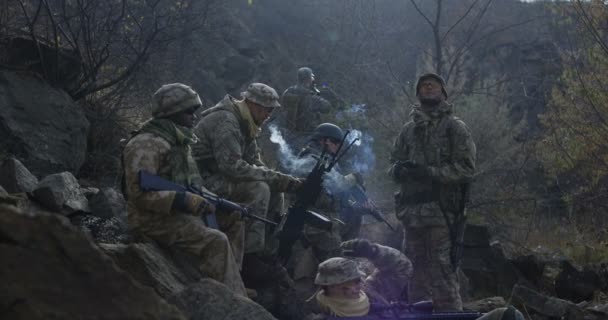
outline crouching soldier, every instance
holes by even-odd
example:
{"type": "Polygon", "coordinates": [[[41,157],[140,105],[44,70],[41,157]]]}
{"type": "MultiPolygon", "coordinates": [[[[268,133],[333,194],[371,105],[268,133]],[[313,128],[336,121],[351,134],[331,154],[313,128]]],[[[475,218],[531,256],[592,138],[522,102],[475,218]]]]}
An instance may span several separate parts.
{"type": "Polygon", "coordinates": [[[197,256],[199,269],[204,275],[223,283],[236,294],[245,296],[246,292],[227,236],[219,230],[211,229],[203,223],[201,216],[215,211],[215,207],[201,196],[188,192],[162,191],[141,191],[138,178],[139,172],[143,170],[184,186],[201,186],[201,178],[191,154],[190,144],[195,142],[197,138],[191,130],[196,119],[195,112],[202,104],[198,94],[186,85],[175,83],[162,86],[153,96],[156,104],[152,119],[146,122],[127,143],[123,153],[123,163],[125,179],[124,191],[128,201],[128,226],[137,234],[142,234],[169,248],[182,250],[197,256]]]}
{"type": "MultiPolygon", "coordinates": [[[[409,259],[398,250],[370,242],[364,239],[354,239],[342,243],[342,248],[347,255],[354,257],[366,258],[375,268],[368,277],[360,270],[356,261],[349,258],[337,257],[331,258],[319,264],[315,284],[320,287],[318,291],[311,299],[315,300],[319,313],[308,317],[307,320],[336,319],[340,318],[361,320],[368,319],[399,319],[399,315],[408,311],[397,307],[400,302],[404,302],[408,284],[412,278],[413,266],[409,259]]],[[[523,314],[512,307],[505,307],[496,309],[476,319],[478,320],[524,320],[523,314]]]]}

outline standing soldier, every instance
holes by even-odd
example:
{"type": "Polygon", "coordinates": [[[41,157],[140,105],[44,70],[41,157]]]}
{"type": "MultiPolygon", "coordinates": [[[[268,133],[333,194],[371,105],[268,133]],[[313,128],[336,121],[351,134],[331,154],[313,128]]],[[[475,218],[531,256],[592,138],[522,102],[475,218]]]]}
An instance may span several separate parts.
{"type": "Polygon", "coordinates": [[[416,267],[411,286],[410,301],[416,301],[432,299],[437,311],[463,310],[457,273],[464,230],[465,204],[467,200],[469,184],[475,172],[476,149],[469,130],[464,122],[452,115],[452,105],[446,102],[447,96],[444,79],[435,73],[421,75],[416,86],[416,94],[421,104],[414,106],[411,115],[411,121],[405,124],[394,143],[389,173],[400,186],[400,192],[396,194],[396,206],[397,216],[403,223],[405,230],[403,250],[416,267]]]}
{"type": "Polygon", "coordinates": [[[282,114],[284,122],[283,124],[288,131],[288,142],[296,148],[300,148],[305,143],[305,139],[310,135],[315,125],[321,122],[321,114],[328,114],[331,110],[331,103],[320,96],[320,92],[315,85],[315,77],[311,68],[303,67],[297,70],[298,84],[290,87],[284,92],[281,98],[281,102],[285,109],[282,114]]]}
{"type": "MultiPolygon", "coordinates": [[[[206,187],[220,196],[246,204],[256,215],[276,219],[281,213],[283,202],[282,192],[294,192],[301,184],[300,179],[270,169],[262,162],[259,149],[256,141],[262,125],[276,108],[280,107],[278,95],[274,89],[262,83],[251,83],[242,95],[244,99],[238,100],[228,95],[215,106],[203,112],[195,130],[199,140],[192,150],[206,187]]],[[[248,221],[245,236],[245,247],[237,255],[238,261],[242,262],[243,253],[259,254],[265,250],[267,231],[264,224],[258,221],[248,221]]]]}
{"type": "Polygon", "coordinates": [[[183,250],[197,256],[200,270],[204,275],[223,283],[235,293],[245,296],[245,289],[239,273],[239,269],[228,239],[224,233],[206,226],[200,216],[215,211],[215,207],[201,196],[188,192],[162,191],[141,191],[138,178],[139,172],[143,170],[181,185],[201,187],[201,178],[191,155],[190,145],[196,141],[196,137],[191,130],[196,119],[195,112],[201,105],[201,101],[197,93],[188,86],[178,83],[163,85],[154,95],[156,106],[152,117],[130,140],[124,149],[123,160],[125,179],[125,195],[128,200],[128,220],[130,228],[136,233],[142,234],[166,246],[183,250]]]}

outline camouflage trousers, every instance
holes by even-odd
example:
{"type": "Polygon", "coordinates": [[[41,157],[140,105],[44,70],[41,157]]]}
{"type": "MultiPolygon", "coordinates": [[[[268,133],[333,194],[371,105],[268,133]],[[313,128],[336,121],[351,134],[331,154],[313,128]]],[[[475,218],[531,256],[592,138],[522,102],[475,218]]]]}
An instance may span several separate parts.
{"type": "Polygon", "coordinates": [[[213,229],[207,227],[199,217],[183,214],[177,214],[161,219],[152,224],[138,227],[134,231],[141,233],[162,245],[170,248],[184,251],[197,257],[199,270],[206,276],[224,284],[231,290],[236,293],[246,297],[245,288],[239,272],[239,265],[237,265],[230,243],[226,235],[220,231],[213,229]]]}
{"type": "MultiPolygon", "coordinates": [[[[262,181],[236,182],[227,181],[221,176],[216,175],[205,179],[205,186],[211,191],[222,197],[244,205],[251,209],[251,213],[274,221],[278,221],[283,210],[283,193],[272,192],[268,184],[262,181]]],[[[274,246],[271,239],[270,229],[263,223],[252,219],[245,220],[244,251],[235,253],[242,258],[243,253],[261,253],[265,251],[272,251],[274,246]]]]}
{"type": "Polygon", "coordinates": [[[451,242],[448,228],[443,221],[442,213],[436,204],[429,203],[404,208],[399,215],[404,227],[404,236],[403,251],[412,262],[414,267],[414,271],[409,290],[409,300],[413,302],[432,299],[435,311],[462,311],[462,302],[459,291],[460,287],[458,277],[451,264],[450,255],[451,242]]]}

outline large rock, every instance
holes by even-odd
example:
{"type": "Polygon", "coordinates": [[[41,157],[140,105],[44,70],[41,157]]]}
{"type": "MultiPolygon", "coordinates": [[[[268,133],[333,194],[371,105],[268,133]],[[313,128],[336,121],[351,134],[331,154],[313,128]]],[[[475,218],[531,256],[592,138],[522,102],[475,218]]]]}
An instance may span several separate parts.
{"type": "Polygon", "coordinates": [[[0,305],[2,305],[2,318],[11,319],[186,319],[180,311],[162,299],[153,290],[134,281],[128,274],[117,268],[110,258],[103,254],[84,234],[74,227],[62,216],[50,214],[34,214],[20,212],[4,205],[0,210],[0,282],[2,286],[0,293],[0,305]]]}
{"type": "Polygon", "coordinates": [[[205,278],[195,267],[193,257],[162,249],[152,242],[134,243],[129,245],[113,244],[101,244],[102,249],[115,260],[119,266],[130,274],[139,282],[155,289],[158,294],[174,304],[191,319],[275,319],[263,307],[246,298],[236,295],[222,284],[211,279],[205,278]]]}
{"type": "Polygon", "coordinates": [[[169,299],[169,302],[174,304],[192,320],[222,319],[241,320],[271,320],[275,319],[272,315],[261,306],[246,298],[235,295],[231,292],[222,284],[211,279],[204,279],[199,282],[193,284],[169,299]]]}
{"type": "Polygon", "coordinates": [[[0,158],[12,154],[23,161],[26,167],[30,169],[36,176],[44,176],[56,172],[66,171],[77,172],[85,160],[87,132],[90,125],[81,108],[63,91],[53,88],[40,78],[24,74],[0,70],[0,138],[0,158]]]}
{"type": "Polygon", "coordinates": [[[469,280],[469,292],[463,295],[475,299],[479,299],[491,296],[497,296],[508,297],[513,287],[521,278],[517,269],[506,257],[499,243],[490,244],[489,240],[490,236],[486,226],[467,225],[464,242],[464,247],[461,268],[469,280]]]}
{"type": "Polygon", "coordinates": [[[4,186],[7,192],[12,193],[17,193],[30,192],[38,185],[38,180],[20,161],[13,157],[10,157],[4,161],[0,167],[0,185],[4,186]]]}
{"type": "Polygon", "coordinates": [[[514,302],[522,304],[521,309],[526,310],[527,309],[551,318],[570,320],[582,320],[584,317],[584,313],[582,309],[575,304],[571,302],[557,298],[547,296],[524,286],[519,285],[515,285],[513,289],[512,296],[514,302]]]}
{"type": "Polygon", "coordinates": [[[68,214],[78,211],[90,212],[87,198],[84,195],[76,178],[69,172],[61,172],[63,173],[52,174],[46,177],[41,181],[33,192],[34,198],[44,206],[53,211],[68,214]]]}
{"type": "Polygon", "coordinates": [[[92,214],[103,219],[108,219],[115,218],[126,226],[127,222],[127,204],[122,194],[115,189],[111,188],[102,188],[99,192],[92,194],[89,198],[89,204],[92,214]]]}

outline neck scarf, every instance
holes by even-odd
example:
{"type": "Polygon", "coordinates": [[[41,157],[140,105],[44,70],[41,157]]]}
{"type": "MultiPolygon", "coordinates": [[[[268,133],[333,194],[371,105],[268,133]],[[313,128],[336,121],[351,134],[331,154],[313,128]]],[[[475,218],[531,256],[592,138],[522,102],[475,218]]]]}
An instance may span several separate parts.
{"type": "Polygon", "coordinates": [[[237,107],[242,118],[247,125],[249,135],[251,139],[253,139],[257,137],[260,131],[260,129],[256,123],[255,122],[247,105],[245,101],[241,101],[234,102],[237,107]]]}
{"type": "Polygon", "coordinates": [[[334,316],[341,317],[351,317],[364,316],[369,313],[370,305],[369,298],[362,290],[359,297],[355,299],[338,298],[326,296],[324,291],[322,290],[317,293],[315,297],[318,304],[324,311],[334,316]]]}
{"type": "Polygon", "coordinates": [[[139,132],[147,132],[159,136],[167,141],[171,146],[171,150],[168,152],[165,165],[171,168],[171,174],[167,178],[176,183],[188,186],[199,183],[199,175],[197,167],[191,155],[191,151],[190,144],[198,142],[197,138],[189,128],[178,126],[169,119],[152,119],[144,124],[139,132]]]}

